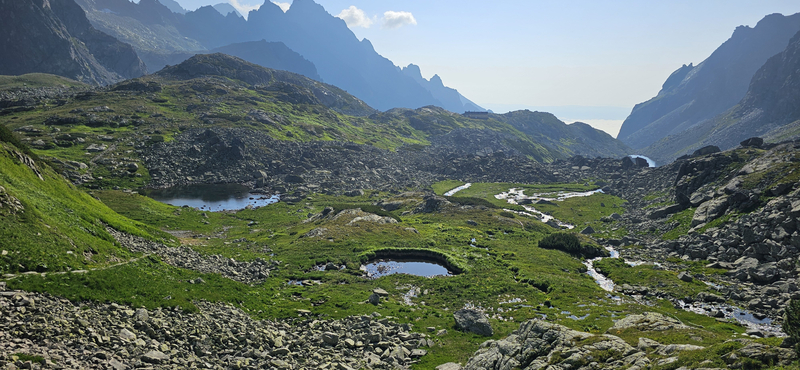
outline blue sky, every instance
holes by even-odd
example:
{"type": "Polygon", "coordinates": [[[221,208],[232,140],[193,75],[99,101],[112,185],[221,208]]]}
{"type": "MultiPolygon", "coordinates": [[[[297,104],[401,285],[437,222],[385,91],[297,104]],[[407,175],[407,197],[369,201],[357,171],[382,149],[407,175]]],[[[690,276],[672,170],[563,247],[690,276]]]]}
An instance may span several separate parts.
{"type": "MultiPolygon", "coordinates": [[[[348,18],[351,29],[359,39],[368,38],[378,52],[401,67],[411,63],[419,65],[426,79],[437,73],[446,84],[482,106],[498,112],[524,108],[548,110],[565,120],[583,120],[615,135],[619,125],[635,104],[653,97],[669,74],[683,64],[700,62],[729,37],[738,25],[753,26],[767,14],[780,13],[787,15],[800,12],[800,3],[796,0],[678,0],[662,1],[640,0],[553,0],[509,0],[493,2],[469,0],[316,0],[330,13],[348,18]]],[[[189,10],[225,0],[176,0],[189,10]]],[[[261,5],[264,0],[230,0],[233,5],[243,10],[261,5]]],[[[284,0],[287,7],[292,0],[284,0]]]]}

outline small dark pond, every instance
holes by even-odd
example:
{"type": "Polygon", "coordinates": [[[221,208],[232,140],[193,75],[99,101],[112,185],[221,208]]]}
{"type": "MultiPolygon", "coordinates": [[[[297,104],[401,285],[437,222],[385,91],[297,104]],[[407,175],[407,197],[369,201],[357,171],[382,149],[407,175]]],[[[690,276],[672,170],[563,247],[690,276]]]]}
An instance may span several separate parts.
{"type": "Polygon", "coordinates": [[[446,268],[439,264],[430,262],[415,260],[394,260],[383,259],[373,261],[366,265],[367,275],[371,278],[376,278],[393,274],[407,274],[426,277],[443,276],[452,276],[453,274],[446,268]]]}
{"type": "Polygon", "coordinates": [[[237,184],[197,184],[193,185],[179,186],[163,189],[143,189],[138,192],[160,202],[178,206],[188,206],[202,210],[214,212],[243,209],[248,206],[259,207],[268,205],[279,201],[279,195],[267,196],[269,195],[250,193],[250,188],[237,184]]]}

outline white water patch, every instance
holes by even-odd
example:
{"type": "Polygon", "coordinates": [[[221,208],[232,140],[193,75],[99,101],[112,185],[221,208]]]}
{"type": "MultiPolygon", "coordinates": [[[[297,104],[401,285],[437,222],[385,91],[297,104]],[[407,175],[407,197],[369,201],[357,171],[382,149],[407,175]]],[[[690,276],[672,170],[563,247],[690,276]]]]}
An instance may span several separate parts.
{"type": "MultiPolygon", "coordinates": [[[[594,263],[607,257],[598,257],[588,260],[584,261],[584,264],[587,268],[587,274],[591,276],[602,289],[609,292],[613,292],[616,285],[611,279],[600,273],[594,268],[594,263]]],[[[610,247],[606,247],[610,254],[611,258],[619,258],[619,252],[614,249],[610,247]]]]}
{"type": "MultiPolygon", "coordinates": [[[[531,202],[538,201],[562,201],[566,199],[577,197],[586,197],[595,194],[602,193],[601,189],[584,192],[554,192],[536,193],[530,196],[524,195],[524,189],[518,188],[512,188],[507,192],[503,192],[494,196],[497,199],[506,200],[509,204],[520,205],[520,202],[527,200],[531,202]]],[[[522,206],[527,212],[508,210],[505,211],[537,218],[544,223],[554,223],[561,228],[574,229],[574,225],[556,219],[552,216],[536,209],[532,205],[523,204],[522,206]]]]}
{"type": "Polygon", "coordinates": [[[467,183],[465,184],[450,190],[444,193],[444,196],[452,196],[456,193],[460,191],[468,188],[471,187],[472,183],[467,183]]]}
{"type": "Polygon", "coordinates": [[[749,329],[754,329],[780,337],[786,336],[781,327],[773,324],[771,318],[757,318],[753,313],[731,305],[725,304],[713,304],[696,302],[688,303],[678,299],[678,305],[684,310],[695,313],[708,316],[714,316],[712,313],[716,311],[722,314],[724,318],[735,320],[749,329]]]}
{"type": "MultiPolygon", "coordinates": [[[[756,329],[760,331],[781,337],[785,335],[780,327],[773,324],[771,318],[760,318],[756,317],[750,312],[737,307],[726,304],[712,304],[696,302],[688,303],[678,299],[678,306],[683,310],[703,315],[714,317],[713,312],[717,311],[723,314],[726,319],[734,319],[744,326],[751,329],[756,329]]],[[[587,274],[591,276],[602,289],[609,292],[613,292],[616,286],[612,280],[598,272],[594,267],[594,263],[605,258],[620,258],[620,252],[611,247],[606,247],[610,254],[610,257],[599,257],[583,262],[587,269],[587,274]]],[[[646,264],[650,264],[650,262],[624,260],[625,263],[632,267],[646,264]]],[[[723,286],[705,281],[706,284],[719,290],[723,286]]],[[[663,266],[657,262],[651,263],[656,266],[663,266]]]]}
{"type": "Polygon", "coordinates": [[[649,167],[656,167],[656,165],[655,161],[645,156],[641,155],[629,155],[629,157],[633,159],[637,158],[641,158],[646,160],[648,164],[649,167]]]}

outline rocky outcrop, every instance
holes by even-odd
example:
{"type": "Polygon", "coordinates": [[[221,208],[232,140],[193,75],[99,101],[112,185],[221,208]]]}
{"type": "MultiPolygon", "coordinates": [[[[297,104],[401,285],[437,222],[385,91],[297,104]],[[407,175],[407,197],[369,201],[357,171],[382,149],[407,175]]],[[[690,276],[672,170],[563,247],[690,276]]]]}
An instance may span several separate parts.
{"type": "MultiPolygon", "coordinates": [[[[797,256],[800,251],[800,189],[792,179],[800,158],[800,142],[786,142],[779,144],[761,144],[761,150],[757,151],[750,147],[682,160],[650,171],[659,181],[668,182],[672,178],[673,187],[653,186],[655,194],[660,187],[664,196],[648,202],[673,201],[674,212],[649,211],[652,221],[641,218],[648,201],[643,201],[627,209],[618,222],[632,228],[655,230],[665,233],[678,225],[674,222],[664,222],[675,212],[694,207],[689,232],[672,241],[643,236],[639,240],[627,237],[624,243],[617,239],[613,242],[624,244],[639,244],[645,248],[625,250],[626,258],[664,262],[667,258],[701,261],[709,261],[708,267],[728,270],[726,274],[716,278],[725,282],[720,288],[720,298],[779,322],[783,315],[783,309],[791,298],[799,298],[797,256]]],[[[686,278],[707,279],[703,276],[685,274],[686,278]]],[[[673,297],[675,302],[686,297],[673,297]]],[[[628,194],[624,191],[619,193],[623,198],[628,194]]],[[[698,301],[709,302],[704,296],[698,301]]]]}
{"type": "Polygon", "coordinates": [[[146,73],[146,68],[131,46],[93,28],[87,19],[82,9],[72,0],[58,1],[6,1],[0,2],[4,10],[0,24],[0,31],[4,40],[0,44],[0,74],[9,75],[17,75],[36,72],[54,74],[93,84],[106,85],[127,78],[137,77],[146,73]]]}
{"type": "Polygon", "coordinates": [[[106,368],[119,369],[142,368],[236,368],[313,369],[328,367],[336,369],[407,369],[414,360],[426,354],[426,349],[435,343],[424,334],[412,332],[409,324],[399,325],[377,315],[354,316],[339,320],[324,320],[305,318],[281,321],[254,320],[246,313],[230,305],[196,302],[200,312],[193,313],[161,308],[150,310],[116,304],[74,303],[44,294],[0,290],[0,368],[106,368]],[[22,362],[15,354],[20,353],[42,355],[41,363],[22,362]]]}
{"type": "MultiPolygon", "coordinates": [[[[571,369],[614,368],[643,369],[657,365],[661,366],[677,361],[680,352],[705,350],[705,347],[691,344],[673,344],[665,345],[641,336],[638,345],[633,347],[617,336],[610,334],[597,335],[573,330],[563,326],[536,319],[524,322],[509,336],[500,340],[491,340],[484,342],[462,369],[468,370],[549,369],[571,369]]],[[[724,352],[714,354],[722,357],[731,368],[738,368],[748,361],[754,360],[767,364],[790,364],[796,357],[795,352],[789,349],[771,347],[746,339],[729,340],[733,345],[720,348],[732,348],[724,352]]],[[[681,330],[689,328],[678,321],[652,312],[642,315],[632,315],[620,320],[621,324],[612,328],[609,332],[623,330],[640,330],[642,334],[655,330],[681,330]]],[[[453,368],[458,370],[457,364],[447,364],[446,369],[453,368]]]]}
{"type": "Polygon", "coordinates": [[[269,276],[270,270],[274,270],[280,265],[280,261],[266,261],[260,258],[244,262],[216,255],[203,256],[198,252],[188,247],[171,247],[139,237],[117,231],[111,228],[106,229],[118,242],[131,251],[157,255],[166,263],[178,267],[205,273],[214,273],[233,280],[250,284],[264,282],[269,276]]]}
{"type": "Polygon", "coordinates": [[[370,146],[337,141],[297,142],[277,140],[258,130],[239,128],[188,129],[170,143],[160,143],[143,150],[142,157],[153,179],[151,185],[156,187],[195,183],[259,183],[267,190],[297,197],[310,192],[339,193],[361,189],[401,190],[421,187],[446,178],[460,178],[466,181],[528,182],[555,179],[542,165],[523,157],[513,157],[498,153],[482,156],[447,156],[445,148],[431,147],[421,150],[401,149],[396,151],[383,150],[370,146]]]}
{"type": "Polygon", "coordinates": [[[612,357],[604,363],[608,368],[618,368],[634,366],[643,368],[651,363],[644,353],[629,345],[618,337],[611,335],[598,336],[588,333],[576,331],[560,325],[538,320],[531,320],[523,323],[509,336],[501,340],[484,342],[481,347],[470,359],[464,367],[465,370],[495,370],[519,368],[524,369],[539,369],[555,365],[564,368],[579,368],[590,363],[589,359],[603,351],[612,357]]]}

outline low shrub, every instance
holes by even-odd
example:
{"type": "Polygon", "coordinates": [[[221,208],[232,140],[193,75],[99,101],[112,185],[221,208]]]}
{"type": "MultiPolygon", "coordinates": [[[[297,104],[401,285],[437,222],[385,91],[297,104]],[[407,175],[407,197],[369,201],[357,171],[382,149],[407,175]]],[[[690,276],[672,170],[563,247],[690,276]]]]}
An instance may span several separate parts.
{"type": "Polygon", "coordinates": [[[607,251],[598,246],[586,244],[582,245],[578,237],[573,233],[560,232],[548,235],[541,240],[538,244],[540,248],[560,250],[573,255],[586,258],[605,257],[609,255],[607,251]]]}

